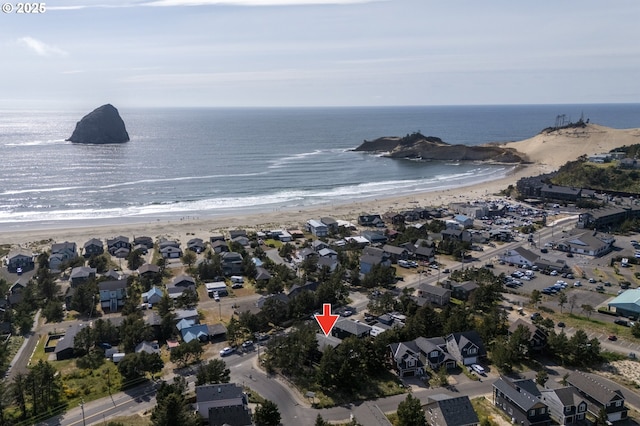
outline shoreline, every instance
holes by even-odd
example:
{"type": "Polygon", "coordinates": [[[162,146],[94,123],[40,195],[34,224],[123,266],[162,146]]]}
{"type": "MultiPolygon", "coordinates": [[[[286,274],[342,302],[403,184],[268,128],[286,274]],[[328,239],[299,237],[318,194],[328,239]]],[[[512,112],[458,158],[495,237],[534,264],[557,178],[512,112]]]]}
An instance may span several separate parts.
{"type": "Polygon", "coordinates": [[[211,215],[188,215],[176,218],[133,217],[106,219],[107,223],[100,223],[104,219],[74,220],[65,223],[61,221],[35,228],[33,223],[20,224],[21,229],[0,231],[0,244],[7,244],[37,250],[51,242],[74,241],[80,246],[93,237],[104,240],[121,235],[132,237],[145,235],[155,238],[162,236],[178,240],[184,244],[190,238],[198,237],[206,240],[210,233],[239,228],[253,230],[264,230],[281,228],[298,229],[303,227],[307,220],[327,216],[356,223],[358,215],[364,212],[383,214],[389,211],[398,211],[421,207],[435,207],[446,206],[450,203],[469,201],[480,198],[498,197],[497,193],[521,177],[541,173],[540,167],[535,164],[517,165],[503,175],[493,179],[450,188],[421,191],[409,194],[397,195],[392,194],[353,201],[345,201],[303,206],[285,206],[257,212],[241,211],[237,214],[230,212],[211,215]]]}

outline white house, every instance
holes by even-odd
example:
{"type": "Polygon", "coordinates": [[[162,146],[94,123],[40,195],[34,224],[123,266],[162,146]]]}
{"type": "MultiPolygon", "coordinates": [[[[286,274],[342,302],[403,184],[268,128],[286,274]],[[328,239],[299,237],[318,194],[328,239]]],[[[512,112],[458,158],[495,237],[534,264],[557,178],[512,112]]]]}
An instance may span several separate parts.
{"type": "Polygon", "coordinates": [[[523,247],[515,247],[517,248],[506,250],[500,257],[501,260],[508,263],[512,263],[521,266],[533,266],[535,262],[539,259],[539,255],[536,254],[528,250],[523,247]]]}
{"type": "Polygon", "coordinates": [[[307,228],[312,234],[313,235],[317,237],[324,237],[328,236],[328,226],[323,223],[319,221],[311,219],[307,221],[307,228]]]}

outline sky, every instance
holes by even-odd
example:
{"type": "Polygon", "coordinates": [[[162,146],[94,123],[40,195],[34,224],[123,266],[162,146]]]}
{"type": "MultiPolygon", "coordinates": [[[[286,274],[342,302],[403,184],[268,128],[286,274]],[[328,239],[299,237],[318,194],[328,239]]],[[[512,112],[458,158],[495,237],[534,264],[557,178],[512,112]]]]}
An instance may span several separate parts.
{"type": "Polygon", "coordinates": [[[48,0],[43,14],[19,14],[14,11],[0,14],[0,109],[92,108],[108,102],[118,107],[245,107],[445,105],[640,103],[640,2],[636,0],[540,0],[536,1],[486,0],[48,0]]]}

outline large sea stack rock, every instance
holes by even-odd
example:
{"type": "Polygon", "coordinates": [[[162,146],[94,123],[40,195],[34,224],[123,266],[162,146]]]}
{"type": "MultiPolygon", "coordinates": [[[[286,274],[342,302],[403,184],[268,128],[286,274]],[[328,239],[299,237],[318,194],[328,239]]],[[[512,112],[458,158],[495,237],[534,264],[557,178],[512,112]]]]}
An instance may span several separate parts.
{"type": "Polygon", "coordinates": [[[117,109],[110,104],[106,104],[101,106],[82,118],[76,125],[75,129],[68,141],[79,143],[98,144],[127,143],[130,139],[125,127],[124,122],[120,116],[117,109]]]}

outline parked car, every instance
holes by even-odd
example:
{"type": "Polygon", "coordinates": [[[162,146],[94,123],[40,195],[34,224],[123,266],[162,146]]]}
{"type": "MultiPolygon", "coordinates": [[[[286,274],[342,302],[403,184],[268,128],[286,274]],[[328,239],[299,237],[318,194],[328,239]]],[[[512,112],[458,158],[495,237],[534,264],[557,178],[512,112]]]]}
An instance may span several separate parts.
{"type": "Polygon", "coordinates": [[[576,287],[581,287],[582,285],[582,284],[579,280],[575,282],[574,282],[573,286],[576,287]]]}
{"type": "Polygon", "coordinates": [[[477,374],[485,376],[485,370],[483,367],[478,364],[472,364],[471,369],[477,373],[477,374]]]}
{"type": "Polygon", "coordinates": [[[234,351],[235,350],[231,347],[226,347],[221,350],[220,351],[219,353],[221,357],[227,356],[233,353],[234,351]]]}
{"type": "Polygon", "coordinates": [[[596,280],[593,278],[589,278],[588,282],[591,283],[596,283],[596,280]]]}
{"type": "Polygon", "coordinates": [[[541,314],[539,312],[535,312],[530,316],[531,320],[533,320],[537,319],[541,317],[541,314]]]}
{"type": "Polygon", "coordinates": [[[218,302],[220,301],[220,297],[218,292],[216,291],[214,291],[213,296],[214,300],[218,302]]]}
{"type": "Polygon", "coordinates": [[[245,350],[250,348],[253,347],[254,343],[253,341],[249,340],[246,341],[242,343],[242,348],[245,349],[245,350]]]}
{"type": "Polygon", "coordinates": [[[565,323],[563,322],[558,322],[557,325],[558,327],[563,328],[565,327],[565,323]]]}
{"type": "Polygon", "coordinates": [[[539,251],[541,251],[541,253],[546,253],[544,254],[548,253],[548,249],[547,248],[543,248],[539,251]]]}
{"type": "Polygon", "coordinates": [[[600,292],[604,292],[605,290],[603,286],[599,285],[600,286],[596,286],[596,291],[600,292]]]}
{"type": "Polygon", "coordinates": [[[629,327],[629,322],[627,320],[621,319],[617,319],[613,321],[615,324],[627,327],[629,327]]]}
{"type": "Polygon", "coordinates": [[[609,335],[608,338],[608,340],[612,341],[616,341],[617,339],[618,338],[614,335],[609,335]]]}

